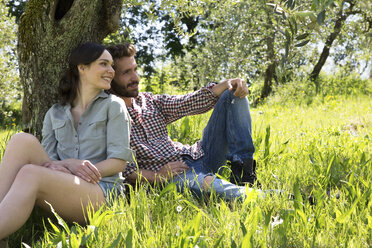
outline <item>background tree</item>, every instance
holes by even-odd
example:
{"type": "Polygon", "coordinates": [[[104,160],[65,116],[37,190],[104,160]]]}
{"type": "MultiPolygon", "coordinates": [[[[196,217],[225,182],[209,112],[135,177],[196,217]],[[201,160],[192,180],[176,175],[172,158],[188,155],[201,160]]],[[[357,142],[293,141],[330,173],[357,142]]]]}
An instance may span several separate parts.
{"type": "Polygon", "coordinates": [[[342,46],[342,55],[353,54],[350,50],[350,45],[349,41],[352,41],[356,39],[360,40],[361,36],[364,36],[371,28],[372,18],[371,11],[372,5],[369,1],[348,0],[344,0],[339,3],[335,2],[333,13],[329,12],[332,16],[328,22],[328,24],[333,25],[331,32],[327,34],[326,40],[322,51],[316,64],[310,74],[311,81],[315,83],[318,93],[320,86],[317,79],[321,70],[329,57],[331,48],[333,47],[336,40],[341,36],[339,46],[342,46]],[[363,23],[367,23],[367,26],[363,32],[360,28],[364,26],[363,23]],[[354,20],[349,21],[349,23],[345,24],[348,18],[353,18],[354,20]],[[350,27],[356,28],[356,30],[351,30],[350,27]],[[350,39],[346,39],[348,35],[350,39]]]}
{"type": "MultiPolygon", "coordinates": [[[[307,1],[303,0],[267,1],[237,1],[233,0],[221,1],[207,0],[203,1],[155,0],[106,1],[68,0],[53,1],[29,0],[10,0],[6,2],[19,22],[18,53],[21,80],[24,90],[23,114],[25,127],[36,132],[40,136],[41,123],[45,112],[56,99],[55,91],[59,77],[66,65],[66,59],[71,49],[81,42],[88,41],[103,41],[108,44],[129,40],[136,44],[138,52],[137,60],[143,69],[145,81],[149,87],[156,81],[162,89],[162,83],[171,83],[188,89],[198,87],[209,81],[218,81],[224,78],[237,76],[250,79],[255,89],[257,99],[264,99],[278,86],[292,80],[296,77],[307,78],[321,56],[317,49],[332,32],[338,13],[345,13],[350,6],[347,2],[355,3],[353,10],[364,10],[359,14],[354,14],[343,23],[343,28],[332,45],[335,49],[329,55],[336,61],[346,61],[349,71],[364,64],[364,68],[368,68],[368,61],[372,60],[367,38],[371,28],[370,14],[372,7],[370,2],[359,0],[319,0],[307,1]],[[106,36],[116,30],[119,25],[121,30],[111,35],[106,36]],[[21,19],[20,15],[26,5],[26,11],[21,19]],[[160,66],[171,69],[159,70],[160,66]],[[124,12],[120,11],[124,3],[124,12]]],[[[146,87],[151,91],[157,88],[146,87]]]]}
{"type": "MultiPolygon", "coordinates": [[[[169,3],[172,7],[168,8],[164,8],[159,0],[147,0],[128,3],[123,4],[125,11],[121,20],[121,30],[120,34],[124,41],[129,41],[136,45],[137,51],[136,61],[141,65],[144,80],[149,81],[152,76],[157,73],[157,69],[156,62],[169,60],[173,60],[177,57],[184,56],[185,52],[194,48],[197,41],[198,34],[194,32],[198,22],[198,18],[189,14],[185,15],[177,9],[177,1],[173,1],[173,4],[169,3]],[[186,41],[182,35],[186,33],[193,33],[193,35],[186,41]]],[[[119,42],[114,37],[114,43],[119,42]]],[[[117,36],[114,33],[110,38],[117,36]]]]}
{"type": "Polygon", "coordinates": [[[205,7],[205,15],[199,19],[199,39],[203,41],[196,47],[189,57],[185,57],[188,61],[181,61],[177,64],[192,63],[195,70],[184,73],[189,74],[188,78],[193,80],[197,79],[198,83],[203,84],[207,81],[225,77],[237,76],[250,79],[256,82],[263,79],[262,89],[257,99],[264,98],[268,96],[272,90],[273,83],[277,84],[285,82],[290,78],[294,68],[303,63],[302,47],[310,42],[309,32],[316,21],[311,20],[304,11],[311,7],[300,1],[284,1],[283,7],[269,2],[255,1],[245,2],[241,1],[233,4],[212,3],[205,7]]]}
{"type": "Polygon", "coordinates": [[[2,127],[15,123],[17,118],[19,114],[16,110],[17,103],[21,98],[21,86],[19,82],[19,78],[17,68],[17,62],[15,53],[16,45],[16,31],[15,18],[11,17],[8,17],[8,9],[6,6],[6,1],[0,1],[0,29],[2,33],[0,37],[0,110],[0,124],[2,127]],[[13,117],[9,120],[7,121],[8,117],[13,117]]]}
{"type": "Polygon", "coordinates": [[[25,11],[21,17],[19,25],[18,48],[18,59],[20,71],[20,76],[24,91],[23,106],[23,121],[27,131],[33,131],[39,138],[44,115],[51,105],[57,101],[56,90],[59,79],[67,65],[67,59],[70,51],[80,43],[88,41],[101,42],[108,34],[117,30],[119,24],[122,2],[121,0],[108,0],[104,1],[94,0],[57,0],[51,1],[29,0],[27,2],[25,11]]]}

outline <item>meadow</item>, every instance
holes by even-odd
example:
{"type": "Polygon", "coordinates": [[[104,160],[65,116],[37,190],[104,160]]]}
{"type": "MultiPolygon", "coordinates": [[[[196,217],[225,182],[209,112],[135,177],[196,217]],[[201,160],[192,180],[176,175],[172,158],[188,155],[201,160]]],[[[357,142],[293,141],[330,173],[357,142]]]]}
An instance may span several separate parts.
{"type": "MultiPolygon", "coordinates": [[[[21,230],[10,237],[11,247],[48,247],[372,247],[372,160],[372,107],[370,94],[332,95],[312,97],[310,101],[306,100],[306,95],[303,91],[299,96],[299,101],[272,98],[262,105],[251,109],[253,124],[253,138],[256,149],[255,157],[258,161],[257,175],[264,189],[277,189],[295,194],[295,200],[290,200],[287,195],[268,195],[263,199],[253,192],[243,201],[226,202],[212,195],[198,200],[188,190],[183,194],[176,193],[175,185],[170,184],[164,188],[141,185],[129,189],[126,196],[95,213],[90,213],[90,223],[86,226],[67,224],[55,214],[55,218],[42,217],[41,211],[34,211],[32,217],[21,230]],[[310,195],[314,197],[316,203],[312,206],[307,199],[310,195]]],[[[178,121],[169,127],[169,132],[172,138],[181,142],[190,143],[199,139],[211,113],[198,116],[188,117],[178,121]]],[[[15,129],[0,131],[0,155],[6,141],[15,129]]],[[[227,167],[220,173],[220,177],[228,177],[229,171],[227,167]]]]}

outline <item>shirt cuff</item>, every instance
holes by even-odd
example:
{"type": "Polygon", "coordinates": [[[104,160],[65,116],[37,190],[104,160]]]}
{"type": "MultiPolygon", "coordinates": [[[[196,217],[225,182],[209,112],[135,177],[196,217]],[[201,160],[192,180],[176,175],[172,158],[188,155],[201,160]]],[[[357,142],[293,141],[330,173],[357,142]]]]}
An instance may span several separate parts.
{"type": "Polygon", "coordinates": [[[125,177],[126,178],[131,174],[136,171],[137,171],[137,166],[135,162],[130,162],[132,163],[127,164],[127,166],[125,170],[124,170],[122,174],[124,178],[125,177]]]}
{"type": "Polygon", "coordinates": [[[135,151],[131,149],[127,148],[123,149],[121,150],[123,151],[117,152],[116,152],[109,154],[108,158],[113,158],[120,159],[124,160],[128,162],[134,162],[135,151]]]}
{"type": "Polygon", "coordinates": [[[219,99],[219,95],[218,97],[211,89],[217,84],[219,83],[216,82],[211,82],[209,83],[204,87],[201,89],[205,88],[203,89],[207,90],[211,97],[217,100],[219,99]]]}

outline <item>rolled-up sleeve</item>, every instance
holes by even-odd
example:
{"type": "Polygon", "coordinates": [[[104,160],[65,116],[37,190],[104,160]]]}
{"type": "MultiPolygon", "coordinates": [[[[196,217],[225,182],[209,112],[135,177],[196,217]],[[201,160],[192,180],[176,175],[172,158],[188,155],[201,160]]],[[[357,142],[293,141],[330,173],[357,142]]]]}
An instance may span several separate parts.
{"type": "Polygon", "coordinates": [[[216,84],[211,83],[206,86],[194,92],[183,95],[165,95],[167,94],[159,95],[154,95],[154,102],[162,112],[166,120],[167,125],[168,124],[181,118],[188,115],[192,115],[201,114],[206,112],[212,109],[215,105],[219,98],[210,89],[216,84]]]}
{"type": "Polygon", "coordinates": [[[130,131],[131,127],[130,118],[123,100],[117,97],[111,104],[108,115],[107,128],[107,159],[111,158],[115,158],[124,160],[128,162],[133,162],[134,158],[134,151],[130,149],[130,131]]]}
{"type": "Polygon", "coordinates": [[[46,114],[44,119],[42,131],[42,141],[41,143],[51,160],[60,160],[60,159],[57,152],[57,141],[55,137],[55,134],[52,127],[51,114],[51,108],[46,114]]]}

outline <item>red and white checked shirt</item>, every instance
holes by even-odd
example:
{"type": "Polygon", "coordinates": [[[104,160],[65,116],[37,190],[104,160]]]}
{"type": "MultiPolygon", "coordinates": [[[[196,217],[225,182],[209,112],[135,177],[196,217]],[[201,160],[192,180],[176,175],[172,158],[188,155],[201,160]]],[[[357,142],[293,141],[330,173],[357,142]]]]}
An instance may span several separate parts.
{"type": "MultiPolygon", "coordinates": [[[[131,148],[136,151],[136,160],[138,164],[138,168],[148,170],[157,171],[163,166],[169,162],[177,161],[181,160],[181,155],[190,155],[193,159],[197,159],[204,155],[199,141],[192,146],[179,143],[171,140],[168,134],[167,125],[185,116],[205,113],[214,107],[219,98],[210,90],[215,84],[211,83],[197,91],[184,95],[154,95],[148,92],[139,93],[137,97],[132,100],[133,107],[127,107],[129,113],[132,119],[132,123],[130,139],[131,148]]],[[[131,162],[123,173],[124,178],[125,177],[137,170],[137,165],[131,162]]]]}

